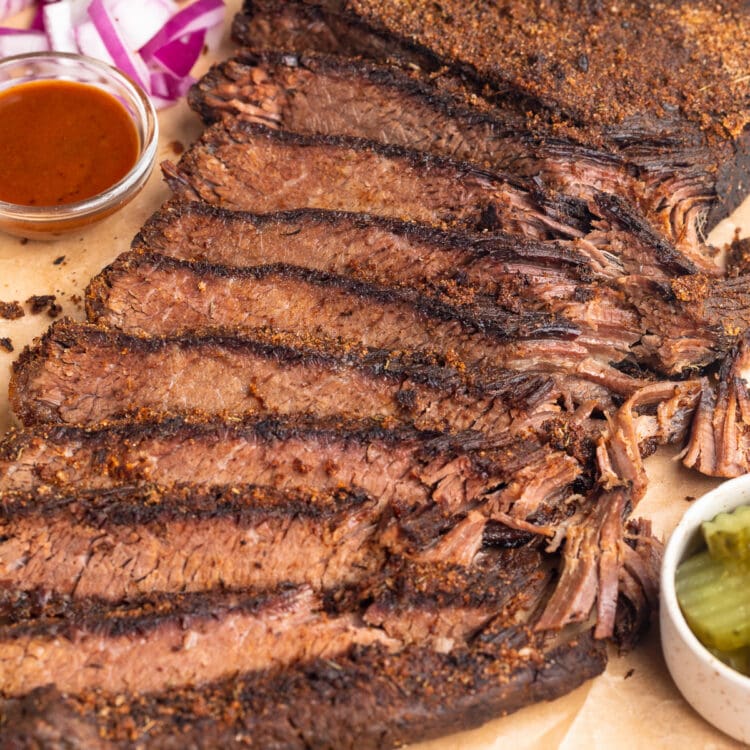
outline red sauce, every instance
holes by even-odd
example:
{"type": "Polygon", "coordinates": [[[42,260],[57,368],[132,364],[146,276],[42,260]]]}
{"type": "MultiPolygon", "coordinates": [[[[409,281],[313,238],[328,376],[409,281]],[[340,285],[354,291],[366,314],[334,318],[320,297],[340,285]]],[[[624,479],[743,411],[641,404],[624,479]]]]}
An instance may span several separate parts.
{"type": "Polygon", "coordinates": [[[9,88],[0,94],[0,200],[26,206],[53,206],[71,203],[91,197],[106,190],[127,174],[137,161],[139,150],[139,136],[133,121],[121,103],[110,94],[96,87],[78,82],[49,80],[26,83],[9,88]]]}

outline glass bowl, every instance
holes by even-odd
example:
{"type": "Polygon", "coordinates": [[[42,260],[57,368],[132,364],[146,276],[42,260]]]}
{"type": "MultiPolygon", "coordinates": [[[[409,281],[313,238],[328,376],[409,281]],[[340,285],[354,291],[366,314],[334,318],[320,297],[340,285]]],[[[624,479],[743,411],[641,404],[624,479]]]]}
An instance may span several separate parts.
{"type": "Polygon", "coordinates": [[[106,190],[83,200],[55,206],[29,206],[0,201],[0,230],[21,237],[39,239],[53,239],[58,235],[80,229],[115,212],[135,197],[147,180],[155,163],[158,137],[158,123],[154,107],[146,93],[129,78],[108,64],[85,56],[61,52],[43,52],[18,55],[0,60],[0,93],[20,84],[43,80],[59,80],[83,83],[99,88],[118,100],[130,116],[138,135],[138,154],[135,164],[125,176],[106,190]]]}
{"type": "Polygon", "coordinates": [[[661,571],[660,626],[662,647],[670,674],[683,695],[698,713],[725,733],[744,743],[750,743],[750,677],[741,674],[719,660],[702,644],[691,630],[680,609],[676,594],[675,575],[677,567],[682,560],[700,549],[703,543],[700,528],[702,522],[714,518],[718,513],[730,511],[742,505],[750,505],[750,474],[727,481],[692,503],[670,538],[665,551],[661,571]]]}

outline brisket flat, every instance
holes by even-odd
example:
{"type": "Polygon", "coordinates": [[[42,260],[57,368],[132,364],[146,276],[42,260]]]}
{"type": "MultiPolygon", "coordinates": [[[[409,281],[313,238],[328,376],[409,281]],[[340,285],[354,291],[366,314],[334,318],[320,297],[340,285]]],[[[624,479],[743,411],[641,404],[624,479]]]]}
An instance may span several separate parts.
{"type": "Polygon", "coordinates": [[[320,658],[334,658],[352,648],[381,643],[389,652],[396,652],[414,642],[444,652],[476,635],[492,618],[503,618],[508,626],[528,621],[538,608],[551,575],[539,552],[523,548],[515,550],[488,550],[470,567],[408,562],[395,557],[359,584],[315,591],[308,586],[292,587],[284,582],[269,589],[227,592],[211,590],[194,593],[152,594],[131,601],[109,603],[90,598],[71,598],[43,591],[7,592],[0,598],[0,662],[11,676],[3,685],[4,694],[17,695],[51,683],[64,692],[79,693],[95,687],[110,692],[153,692],[189,684],[198,685],[236,673],[276,669],[320,658]]]}
{"type": "Polygon", "coordinates": [[[589,201],[602,191],[626,197],[644,211],[657,231],[686,252],[685,266],[692,262],[698,268],[714,269],[713,260],[705,254],[696,219],[714,199],[713,184],[707,175],[696,173],[695,162],[682,152],[675,164],[666,155],[662,164],[642,168],[618,154],[584,146],[571,140],[519,128],[435,88],[429,75],[418,81],[415,73],[358,60],[334,57],[266,52],[233,58],[213,67],[191,91],[190,102],[207,123],[231,117],[304,134],[347,135],[420,150],[497,171],[542,180],[547,187],[589,201]]]}
{"type": "Polygon", "coordinates": [[[561,317],[531,312],[512,312],[476,298],[461,307],[430,299],[416,290],[381,287],[321,272],[280,264],[239,269],[144,254],[125,254],[90,282],[86,298],[88,320],[138,334],[177,335],[200,329],[217,328],[250,334],[260,328],[292,334],[303,340],[331,339],[369,348],[433,353],[459,366],[542,371],[562,371],[589,379],[616,393],[630,393],[644,382],[614,370],[608,362],[627,359],[633,332],[608,326],[601,335],[584,336],[582,341],[573,340],[579,329],[561,317]]]}
{"type": "MultiPolygon", "coordinates": [[[[371,215],[311,209],[261,214],[230,210],[202,202],[171,200],[151,216],[133,240],[132,249],[139,252],[153,252],[183,260],[192,260],[238,268],[277,263],[298,266],[389,286],[412,286],[434,294],[444,294],[453,287],[495,297],[500,305],[520,276],[529,290],[530,304],[535,304],[543,288],[555,283],[549,294],[565,297],[570,296],[570,287],[617,279],[625,274],[625,269],[614,256],[595,251],[588,244],[560,241],[536,242],[498,233],[478,236],[439,230],[429,226],[371,215]]],[[[654,265],[652,275],[663,276],[665,271],[654,265]]]]}
{"type": "MultiPolygon", "coordinates": [[[[378,0],[345,0],[329,3],[246,0],[245,15],[237,16],[233,29],[237,40],[257,49],[274,48],[289,52],[319,51],[396,61],[434,71],[448,69],[450,77],[459,74],[478,91],[507,109],[512,105],[527,118],[527,128],[562,132],[590,145],[602,145],[646,170],[672,164],[713,194],[707,223],[710,228],[746,196],[750,157],[749,83],[743,74],[750,43],[747,4],[737,0],[719,7],[705,0],[677,4],[636,2],[624,9],[607,3],[583,4],[572,13],[568,3],[558,0],[540,8],[521,2],[507,6],[454,2],[437,10],[426,0],[400,6],[378,0]]],[[[690,217],[694,223],[706,223],[706,210],[690,217]]],[[[666,194],[674,186],[665,173],[663,188],[666,194]]]]}
{"type": "Polygon", "coordinates": [[[557,416],[559,397],[574,398],[553,376],[507,372],[459,371],[431,360],[394,352],[292,346],[280,336],[246,338],[229,335],[190,335],[179,337],[136,337],[105,328],[63,320],[54,324],[34,347],[25,350],[14,364],[10,388],[10,403],[21,422],[27,425],[43,422],[91,424],[136,413],[141,409],[170,412],[197,411],[211,415],[278,414],[311,413],[320,416],[370,417],[414,424],[421,429],[480,430],[487,434],[502,434],[514,421],[539,412],[557,416]]]}
{"type": "Polygon", "coordinates": [[[440,227],[473,231],[500,230],[526,237],[544,239],[583,237],[590,229],[591,216],[584,201],[547,194],[532,181],[486,172],[467,164],[397,147],[344,136],[304,136],[241,121],[227,121],[210,126],[181,158],[177,169],[167,165],[168,182],[179,197],[199,199],[228,208],[264,213],[289,209],[312,208],[370,213],[392,218],[412,220],[440,227]]]}

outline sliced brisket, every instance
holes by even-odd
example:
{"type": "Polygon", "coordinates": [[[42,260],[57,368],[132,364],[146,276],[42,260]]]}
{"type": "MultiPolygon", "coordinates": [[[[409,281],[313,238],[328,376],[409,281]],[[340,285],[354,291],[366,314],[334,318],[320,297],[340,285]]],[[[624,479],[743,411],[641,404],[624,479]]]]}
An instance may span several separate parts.
{"type": "Polygon", "coordinates": [[[532,238],[578,238],[589,232],[591,216],[585,203],[574,199],[548,195],[532,181],[486,172],[467,164],[397,147],[344,136],[303,136],[241,121],[229,121],[208,127],[199,140],[184,153],[176,169],[167,164],[167,179],[179,197],[199,199],[228,208],[264,213],[290,209],[313,208],[371,213],[393,218],[411,220],[442,227],[475,231],[497,230],[532,238]]]}
{"type": "MultiPolygon", "coordinates": [[[[486,83],[485,94],[527,114],[529,127],[553,127],[553,131],[572,132],[578,140],[595,145],[602,143],[648,171],[662,172],[663,191],[709,188],[713,204],[708,223],[710,227],[747,195],[747,177],[750,166],[748,100],[750,83],[743,74],[748,53],[748,10],[744,0],[734,0],[720,8],[707,0],[676,4],[636,2],[624,8],[594,3],[577,8],[575,13],[562,0],[546,4],[543,9],[518,1],[509,7],[453,2],[437,11],[429,0],[399,6],[376,0],[345,0],[333,3],[281,3],[270,0],[248,0],[233,28],[238,39],[256,48],[270,47],[297,52],[316,50],[352,55],[355,42],[365,55],[377,59],[399,59],[432,71],[445,67],[470,79],[475,91],[486,83]],[[683,171],[676,184],[667,173],[683,171]]],[[[694,232],[705,220],[706,209],[687,212],[686,231],[694,232]]]]}
{"type": "MultiPolygon", "coordinates": [[[[593,250],[588,244],[561,241],[535,242],[497,232],[481,236],[444,231],[424,225],[363,214],[309,209],[262,214],[228,210],[204,202],[171,200],[151,216],[134,239],[131,247],[138,252],[154,252],[176,258],[241,268],[274,263],[294,265],[391,286],[409,286],[444,294],[455,287],[458,295],[463,288],[495,297],[502,305],[508,289],[522,279],[529,291],[529,303],[534,304],[542,289],[551,285],[550,294],[566,297],[571,287],[620,278],[626,271],[616,257],[593,250]]],[[[655,267],[654,274],[664,275],[655,267]]]]}
{"type": "Polygon", "coordinates": [[[516,313],[475,298],[462,307],[432,300],[415,290],[376,286],[329,274],[291,266],[276,265],[237,269],[172,259],[152,254],[125,254],[90,283],[86,296],[89,320],[133,333],[174,335],[205,328],[220,328],[250,334],[261,328],[293,334],[304,340],[330,339],[366,347],[434,353],[460,366],[541,371],[563,371],[589,379],[616,393],[630,393],[643,382],[616,371],[607,363],[627,359],[632,332],[603,324],[603,333],[583,337],[583,341],[571,340],[579,330],[564,318],[531,312],[516,313]]]}
{"type": "Polygon", "coordinates": [[[553,416],[559,411],[558,398],[576,396],[552,376],[511,372],[459,371],[436,361],[396,352],[357,350],[331,346],[317,348],[293,346],[279,335],[252,338],[228,335],[188,335],[180,337],[136,337],[96,326],[63,321],[54,324],[34,347],[26,350],[15,363],[10,388],[10,402],[22,423],[57,422],[73,424],[91,424],[147,410],[172,412],[195,411],[216,415],[312,413],[322,417],[379,418],[414,424],[421,429],[480,430],[488,434],[501,434],[515,421],[541,411],[553,416]]]}
{"type": "Polygon", "coordinates": [[[15,590],[46,590],[77,597],[95,597],[112,601],[159,592],[199,591],[214,588],[272,587],[282,583],[309,584],[319,588],[358,579],[381,566],[386,551],[377,541],[388,516],[388,506],[360,492],[275,491],[265,486],[210,490],[188,486],[161,492],[158,488],[127,487],[97,491],[80,489],[67,493],[32,491],[25,493],[4,492],[0,514],[0,579],[13,579],[15,590]]]}
{"type": "Polygon", "coordinates": [[[378,643],[394,653],[415,642],[446,653],[475,635],[493,618],[502,618],[508,626],[526,621],[534,612],[550,578],[539,552],[527,549],[485,552],[470,568],[449,565],[412,563],[394,558],[357,586],[340,586],[316,592],[308,586],[292,587],[283,583],[265,590],[225,592],[211,590],[188,594],[154,594],[121,603],[38,592],[6,592],[0,599],[0,663],[11,677],[3,685],[4,694],[18,695],[50,683],[65,692],[77,693],[97,688],[111,692],[153,692],[189,684],[198,685],[236,673],[278,669],[317,659],[331,659],[354,648],[378,643]]]}
{"type": "Polygon", "coordinates": [[[344,487],[360,489],[384,502],[407,508],[434,502],[449,512],[455,512],[467,504],[476,503],[507,481],[515,472],[548,452],[538,436],[509,437],[488,442],[477,433],[460,433],[454,436],[405,428],[386,429],[371,422],[346,422],[341,420],[279,419],[210,420],[177,418],[143,419],[91,428],[50,426],[34,431],[10,431],[0,446],[0,490],[25,492],[51,485],[73,489],[103,489],[147,482],[169,486],[189,483],[196,487],[264,485],[280,489],[332,492],[344,487]]]}
{"type": "Polygon", "coordinates": [[[546,186],[588,201],[602,191],[626,197],[645,211],[654,227],[688,255],[683,264],[716,270],[698,238],[696,217],[714,199],[713,184],[707,175],[700,179],[693,164],[681,153],[682,162],[648,170],[613,152],[584,146],[570,139],[521,128],[435,88],[432,77],[416,80],[416,73],[357,60],[323,56],[266,52],[234,58],[214,67],[191,92],[191,104],[209,123],[228,116],[304,134],[345,135],[416,149],[498,171],[542,180],[546,186]],[[669,190],[664,189],[664,180],[669,180],[669,190]]]}
{"type": "Polygon", "coordinates": [[[476,638],[445,653],[413,644],[393,655],[378,647],[356,648],[333,659],[317,659],[286,670],[244,674],[207,685],[138,696],[91,690],[77,697],[42,688],[20,699],[5,700],[0,706],[5,721],[0,726],[0,738],[8,747],[92,747],[111,750],[148,742],[148,747],[171,750],[247,747],[248,743],[269,749],[304,750],[314,746],[348,750],[380,750],[473,727],[534,702],[554,699],[603,671],[607,659],[604,641],[594,641],[589,633],[581,633],[559,643],[541,641],[502,623],[487,626],[476,638]],[[64,741],[59,727],[65,727],[64,741]]]}

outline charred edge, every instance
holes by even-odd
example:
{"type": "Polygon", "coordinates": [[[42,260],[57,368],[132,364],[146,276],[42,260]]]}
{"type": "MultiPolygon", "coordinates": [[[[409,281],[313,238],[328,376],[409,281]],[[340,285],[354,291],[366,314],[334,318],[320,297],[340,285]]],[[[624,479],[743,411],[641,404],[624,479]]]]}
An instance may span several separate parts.
{"type": "Polygon", "coordinates": [[[166,747],[239,747],[251,741],[261,747],[332,747],[365,750],[379,750],[476,726],[529,704],[563,695],[604,670],[607,659],[605,646],[584,633],[561,645],[521,655],[518,650],[526,642],[511,629],[496,644],[456,649],[445,655],[424,647],[412,646],[397,654],[387,654],[379,647],[357,647],[334,659],[319,659],[277,672],[244,674],[196,688],[187,687],[144,696],[119,698],[94,691],[78,697],[64,696],[51,689],[40,689],[23,698],[7,702],[2,708],[14,735],[27,738],[50,727],[68,726],[75,734],[109,742],[161,742],[166,747]]]}
{"type": "MultiPolygon", "coordinates": [[[[352,420],[332,418],[317,418],[306,415],[287,418],[247,416],[229,421],[219,418],[204,418],[200,416],[168,415],[159,418],[147,417],[141,420],[116,421],[93,427],[49,425],[33,430],[10,430],[0,443],[0,458],[13,461],[33,440],[44,440],[57,444],[79,441],[108,448],[153,439],[208,440],[236,438],[258,439],[269,443],[300,439],[318,442],[365,445],[377,442],[393,447],[405,443],[413,444],[426,461],[438,455],[445,459],[465,453],[471,454],[479,461],[482,453],[490,453],[502,449],[504,444],[499,438],[488,443],[483,434],[470,431],[453,435],[433,430],[420,430],[408,426],[386,427],[372,419],[352,420]]],[[[508,436],[508,444],[520,442],[508,436]]]]}

